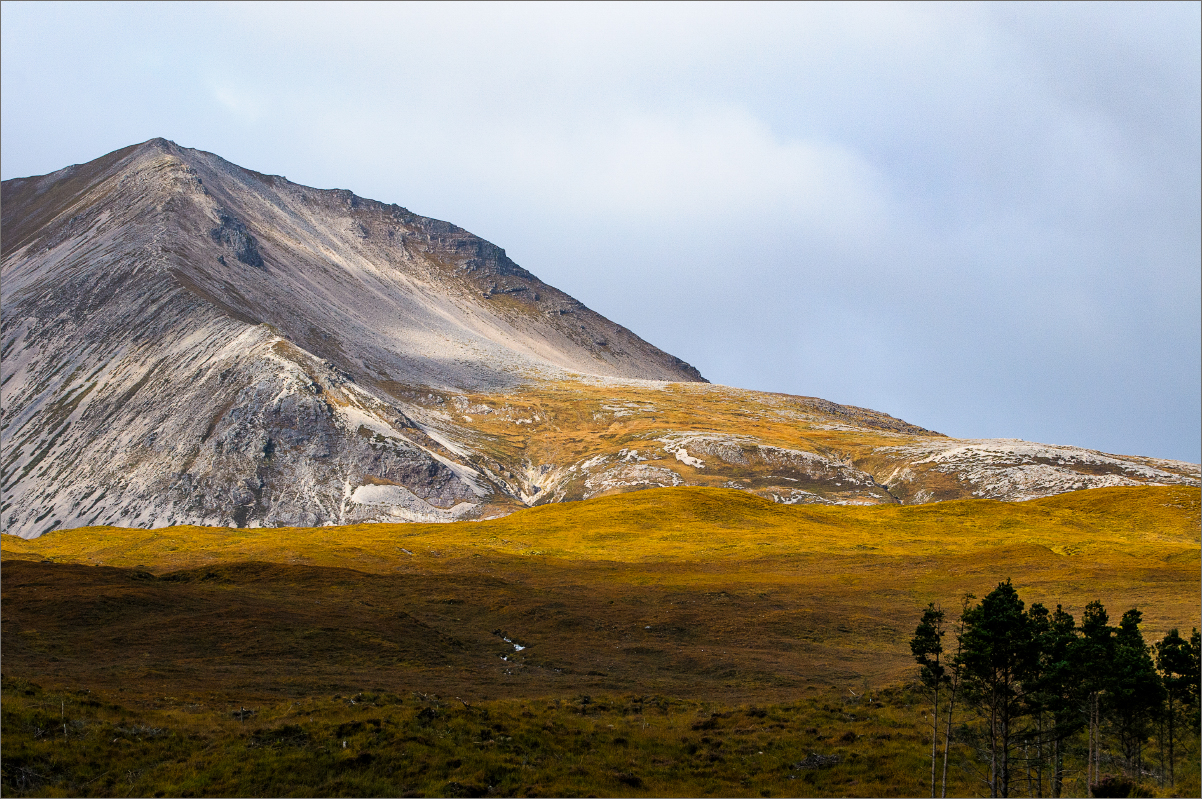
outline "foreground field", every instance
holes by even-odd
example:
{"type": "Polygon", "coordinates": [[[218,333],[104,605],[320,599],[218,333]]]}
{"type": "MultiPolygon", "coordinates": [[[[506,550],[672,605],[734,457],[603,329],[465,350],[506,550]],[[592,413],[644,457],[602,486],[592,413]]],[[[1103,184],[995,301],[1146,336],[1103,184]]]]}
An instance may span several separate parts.
{"type": "MultiPolygon", "coordinates": [[[[791,704],[735,706],[654,696],[578,695],[570,698],[503,700],[473,704],[427,694],[399,695],[370,691],[248,706],[160,701],[153,707],[131,707],[89,692],[52,692],[27,682],[7,680],[4,688],[5,792],[150,796],[262,795],[361,796],[388,795],[466,796],[707,795],[733,796],[922,794],[923,778],[922,700],[904,691],[840,697],[819,691],[791,704]]],[[[957,769],[955,794],[971,792],[972,775],[957,769]]]]}
{"type": "Polygon", "coordinates": [[[920,794],[922,708],[903,688],[915,675],[907,643],[923,607],[932,601],[954,610],[966,591],[981,596],[1009,577],[1026,600],[1076,613],[1097,598],[1117,617],[1129,606],[1143,610],[1145,639],[1199,626],[1199,490],[1179,487],[1097,489],[1019,504],[972,500],[913,507],[780,506],[738,491],[698,488],[661,489],[532,509],[490,522],[296,529],[96,528],[55,533],[32,541],[3,537],[5,791],[137,792],[263,793],[250,766],[266,753],[286,772],[323,774],[319,752],[336,764],[366,751],[388,789],[354,781],[350,766],[323,782],[299,777],[280,793],[450,793],[497,785],[486,769],[506,764],[505,792],[631,794],[920,794]],[[56,750],[49,718],[89,690],[102,698],[86,723],[174,730],[133,743],[126,782],[84,789],[15,782],[15,752],[30,752],[21,768],[112,759],[112,752],[71,749],[72,724],[56,750]],[[382,726],[357,727],[377,748],[333,748],[331,731],[358,718],[367,703],[382,726]],[[473,760],[478,747],[497,747],[524,740],[498,761],[473,760]],[[834,729],[848,716],[872,717],[874,728],[834,729]],[[726,759],[722,768],[695,763],[699,751],[726,759]],[[877,700],[858,713],[846,704],[871,693],[877,700]],[[257,710],[254,724],[229,716],[245,706],[257,710]],[[222,772],[225,756],[249,771],[222,772]],[[506,731],[482,737],[497,718],[506,731]],[[205,789],[186,776],[207,773],[205,789]]]}

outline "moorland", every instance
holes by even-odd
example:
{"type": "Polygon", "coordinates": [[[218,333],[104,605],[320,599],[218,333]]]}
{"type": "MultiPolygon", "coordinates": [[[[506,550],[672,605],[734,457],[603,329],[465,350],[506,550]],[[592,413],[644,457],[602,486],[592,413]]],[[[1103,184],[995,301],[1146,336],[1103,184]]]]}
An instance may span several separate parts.
{"type": "MultiPolygon", "coordinates": [[[[921,506],[780,505],[742,491],[695,487],[656,489],[533,508],[482,522],[301,528],[81,528],[27,540],[3,536],[4,789],[9,795],[381,795],[923,795],[929,792],[930,718],[909,643],[923,609],[933,602],[953,615],[967,592],[979,597],[1009,579],[1025,599],[1080,615],[1089,601],[1102,601],[1115,619],[1130,607],[1142,611],[1145,640],[1199,626],[1199,489],[1146,486],[1086,490],[1022,503],[964,499],[921,506]]],[[[1197,736],[1180,743],[1186,765],[1172,787],[1150,770],[1141,790],[1187,796],[1198,792],[1197,736]]],[[[979,752],[954,744],[949,794],[972,795],[981,791],[979,752]]],[[[1070,768],[1065,795],[1086,794],[1079,768],[1070,768]]]]}

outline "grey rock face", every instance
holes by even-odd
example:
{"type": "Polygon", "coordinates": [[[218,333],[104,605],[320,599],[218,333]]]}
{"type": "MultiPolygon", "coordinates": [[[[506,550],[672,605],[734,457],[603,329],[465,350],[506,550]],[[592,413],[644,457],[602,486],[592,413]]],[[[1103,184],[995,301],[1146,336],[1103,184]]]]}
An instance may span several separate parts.
{"type": "Polygon", "coordinates": [[[340,190],[321,191],[243,169],[212,155],[158,139],[47,175],[3,182],[0,320],[0,531],[26,537],[92,524],[149,527],[183,524],[288,527],[388,521],[450,521],[618,491],[689,484],[738,488],[781,503],[916,503],[970,497],[1020,501],[1083,488],[1151,484],[1199,485],[1198,465],[1004,440],[954,440],[866,408],[708,385],[694,367],[656,348],[513,263],[502,249],[452,225],[340,190]],[[739,421],[711,425],[705,405],[740,408],[739,421]],[[673,391],[690,397],[683,412],[665,398],[673,391]],[[586,411],[586,396],[606,398],[586,411]],[[529,401],[507,404],[524,390],[529,401]]]}
{"type": "Polygon", "coordinates": [[[318,191],[241,169],[213,155],[154,140],[54,174],[3,183],[2,531],[28,537],[55,529],[91,524],[313,525],[388,520],[440,521],[473,516],[487,504],[511,501],[501,488],[470,463],[474,455],[439,432],[438,418],[394,398],[397,386],[433,386],[445,391],[509,386],[535,377],[553,379],[574,373],[668,380],[701,380],[697,371],[601,317],[517,266],[500,249],[456,227],[341,191],[318,191]]]}
{"type": "MultiPolygon", "coordinates": [[[[235,258],[239,261],[250,266],[262,268],[264,264],[258,250],[257,241],[248,233],[244,224],[230,216],[223,209],[217,209],[216,213],[219,225],[211,230],[210,234],[215,242],[230,249],[235,258]]],[[[219,255],[219,259],[224,265],[224,257],[219,255]]]]}

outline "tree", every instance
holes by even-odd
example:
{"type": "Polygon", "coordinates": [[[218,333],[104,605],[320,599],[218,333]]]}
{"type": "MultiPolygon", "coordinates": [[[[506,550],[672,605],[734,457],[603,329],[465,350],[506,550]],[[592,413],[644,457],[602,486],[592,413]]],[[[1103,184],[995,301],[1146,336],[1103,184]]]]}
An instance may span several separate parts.
{"type": "Polygon", "coordinates": [[[988,783],[991,797],[1009,797],[1011,773],[1011,752],[1016,740],[1016,721],[1024,714],[1023,679],[1030,670],[1035,653],[1029,620],[1024,611],[1024,605],[1008,580],[986,595],[979,606],[967,610],[964,616],[964,631],[961,643],[962,678],[966,698],[973,702],[987,721],[990,753],[990,775],[988,783]]]}
{"type": "Polygon", "coordinates": [[[1169,752],[1168,761],[1169,782],[1171,786],[1175,786],[1175,750],[1176,706],[1189,699],[1191,687],[1189,681],[1193,665],[1191,643],[1180,637],[1178,629],[1174,628],[1156,645],[1156,665],[1161,673],[1167,701],[1167,732],[1169,752]]]}
{"type": "Polygon", "coordinates": [[[971,602],[976,597],[971,593],[966,593],[962,600],[961,614],[957,628],[957,645],[956,652],[951,660],[950,693],[947,708],[947,720],[945,729],[941,789],[941,796],[947,798],[947,780],[951,735],[956,699],[961,682],[962,668],[962,645],[964,638],[965,623],[964,619],[971,602]]]}
{"type": "Polygon", "coordinates": [[[1051,766],[1051,796],[1061,797],[1064,769],[1064,741],[1082,727],[1077,709],[1080,703],[1079,684],[1073,660],[1073,651],[1078,639],[1074,618],[1058,604],[1056,610],[1047,620],[1047,624],[1036,624],[1039,665],[1035,690],[1039,699],[1038,707],[1047,714],[1051,726],[1043,736],[1052,743],[1051,766]]]}
{"type": "Polygon", "coordinates": [[[1114,647],[1113,630],[1108,623],[1108,615],[1100,602],[1096,600],[1087,605],[1083,615],[1081,629],[1082,635],[1075,643],[1071,651],[1072,671],[1076,674],[1081,698],[1081,714],[1086,717],[1089,732],[1086,776],[1087,786],[1100,782],[1100,740],[1101,696],[1106,687],[1106,679],[1113,656],[1114,647]]]}
{"type": "Polygon", "coordinates": [[[1050,665],[1044,656],[1044,645],[1051,628],[1051,615],[1041,603],[1033,603],[1027,611],[1027,619],[1034,653],[1023,678],[1025,713],[1034,721],[1023,737],[1028,787],[1028,794],[1043,796],[1044,746],[1046,742],[1045,729],[1047,713],[1051,698],[1047,672],[1050,665]],[[1032,785],[1031,770],[1032,760],[1035,764],[1035,779],[1032,785]],[[1035,756],[1031,757],[1031,746],[1035,747],[1035,756]]]}
{"type": "Polygon", "coordinates": [[[930,603],[924,612],[910,645],[913,655],[921,667],[920,678],[923,684],[932,691],[933,700],[932,715],[931,792],[932,799],[936,796],[936,773],[939,708],[939,688],[946,680],[945,668],[941,662],[944,613],[935,607],[934,603],[930,603]]]}
{"type": "Polygon", "coordinates": [[[1132,609],[1125,612],[1115,633],[1115,648],[1107,686],[1106,706],[1114,724],[1127,765],[1128,776],[1135,780],[1139,779],[1142,769],[1142,750],[1149,737],[1151,724],[1163,702],[1164,688],[1139,628],[1142,617],[1140,610],[1132,609]]]}
{"type": "Polygon", "coordinates": [[[1192,632],[1190,640],[1191,667],[1187,681],[1190,693],[1191,705],[1193,712],[1193,725],[1195,729],[1202,726],[1201,716],[1202,704],[1199,697],[1202,692],[1202,669],[1200,669],[1200,656],[1202,656],[1202,637],[1196,627],[1192,632]]]}

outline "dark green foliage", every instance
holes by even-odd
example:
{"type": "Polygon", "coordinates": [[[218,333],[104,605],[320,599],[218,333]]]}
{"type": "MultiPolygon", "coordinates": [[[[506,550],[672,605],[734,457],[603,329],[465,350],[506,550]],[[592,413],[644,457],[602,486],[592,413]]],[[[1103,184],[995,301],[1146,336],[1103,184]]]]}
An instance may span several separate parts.
{"type": "Polygon", "coordinates": [[[924,611],[922,618],[910,643],[911,650],[916,660],[921,666],[920,677],[924,685],[936,691],[938,686],[946,680],[945,668],[941,663],[944,612],[936,609],[932,602],[924,611]]]}
{"type": "Polygon", "coordinates": [[[1165,692],[1166,704],[1165,725],[1168,741],[1168,764],[1170,785],[1175,785],[1175,746],[1182,703],[1188,702],[1193,687],[1191,683],[1192,671],[1194,667],[1191,644],[1180,636],[1177,629],[1173,628],[1156,646],[1156,665],[1161,673],[1165,692]]]}
{"type": "Polygon", "coordinates": [[[1024,612],[1024,604],[1008,580],[985,596],[980,605],[968,609],[965,613],[961,656],[963,689],[966,700],[975,707],[985,721],[985,733],[990,759],[988,784],[991,796],[1010,796],[1012,750],[1017,742],[1019,731],[1017,724],[1026,711],[1024,680],[1031,671],[1037,655],[1029,619],[1024,612]]]}
{"type": "MultiPolygon", "coordinates": [[[[1150,776],[1163,785],[1174,786],[1178,743],[1197,752],[1198,735],[1182,740],[1176,735],[1198,692],[1198,632],[1188,642],[1174,629],[1153,649],[1145,643],[1140,627],[1143,616],[1137,608],[1126,611],[1115,628],[1100,601],[1087,605],[1080,628],[1059,604],[1054,614],[1036,602],[1028,610],[1009,581],[1000,584],[975,607],[965,604],[952,671],[960,680],[965,701],[976,713],[977,724],[961,723],[959,740],[978,755],[965,764],[970,770],[982,766],[981,780],[990,796],[1030,795],[1059,797],[1065,789],[1066,774],[1076,775],[1075,784],[1099,796],[1142,795],[1151,788],[1139,782],[1150,776]],[[1154,735],[1160,745],[1159,771],[1144,756],[1154,735]],[[1122,777],[1109,772],[1117,764],[1124,768],[1122,777]]],[[[928,688],[938,685],[937,659],[942,650],[941,615],[931,605],[925,610],[910,647],[921,668],[919,681],[928,688]]]]}
{"type": "Polygon", "coordinates": [[[936,797],[936,771],[939,712],[939,693],[941,685],[948,681],[945,667],[941,662],[944,612],[931,603],[924,612],[923,616],[910,643],[911,650],[916,660],[920,665],[920,680],[932,693],[931,797],[936,797]]]}
{"type": "MultiPolygon", "coordinates": [[[[1084,723],[1078,711],[1082,699],[1073,660],[1073,650],[1078,640],[1073,616],[1058,605],[1055,612],[1049,615],[1040,605],[1032,606],[1034,634],[1038,655],[1032,675],[1033,684],[1027,700],[1037,720],[1037,739],[1041,754],[1047,749],[1050,760],[1050,789],[1052,797],[1059,797],[1062,791],[1064,768],[1064,744],[1069,737],[1080,731],[1084,723]]],[[[1042,756],[1038,782],[1043,786],[1042,756]]]]}
{"type": "Polygon", "coordinates": [[[1202,656],[1202,637],[1197,629],[1193,629],[1190,640],[1190,653],[1191,661],[1190,670],[1186,677],[1186,682],[1189,689],[1194,713],[1194,720],[1193,725],[1195,729],[1202,725],[1199,719],[1200,702],[1202,691],[1202,668],[1200,668],[1200,656],[1202,656]]]}
{"type": "Polygon", "coordinates": [[[1111,721],[1120,743],[1129,776],[1135,778],[1141,773],[1143,748],[1149,737],[1152,723],[1164,700],[1164,688],[1155,668],[1148,649],[1138,628],[1142,615],[1138,610],[1132,609],[1124,613],[1115,635],[1114,658],[1105,676],[1104,712],[1111,721]]]}

